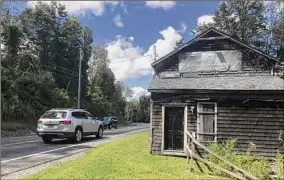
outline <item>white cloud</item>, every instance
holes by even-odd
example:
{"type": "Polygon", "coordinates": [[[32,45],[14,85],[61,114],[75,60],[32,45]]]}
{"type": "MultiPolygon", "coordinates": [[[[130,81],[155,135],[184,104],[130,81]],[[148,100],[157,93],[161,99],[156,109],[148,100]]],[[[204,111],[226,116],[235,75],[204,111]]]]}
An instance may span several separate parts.
{"type": "Polygon", "coordinates": [[[113,71],[115,75],[116,79],[120,80],[130,78],[135,78],[152,74],[153,72],[151,65],[151,62],[153,62],[153,50],[154,44],[156,47],[156,51],[159,57],[161,57],[174,50],[174,47],[177,41],[181,40],[181,35],[173,27],[169,26],[169,27],[159,32],[162,36],[162,38],[157,40],[156,42],[149,47],[147,51],[144,51],[141,47],[133,45],[134,37],[128,37],[116,36],[116,40],[107,43],[106,49],[108,52],[108,58],[111,60],[110,67],[113,71]],[[141,58],[136,58],[140,56],[141,58]],[[141,56],[146,56],[142,57],[141,56]]]}
{"type": "Polygon", "coordinates": [[[180,32],[182,34],[184,34],[186,32],[187,28],[187,27],[185,23],[181,23],[181,29],[177,31],[180,32]]]}
{"type": "Polygon", "coordinates": [[[176,4],[176,2],[174,1],[147,1],[145,2],[146,6],[147,6],[154,9],[161,8],[165,10],[167,10],[173,8],[176,4]]]}
{"type": "Polygon", "coordinates": [[[120,15],[118,15],[113,18],[113,23],[118,27],[124,27],[124,25],[122,19],[120,15]]]}
{"type": "MultiPolygon", "coordinates": [[[[91,12],[92,13],[97,16],[101,16],[104,12],[106,4],[112,7],[116,7],[119,3],[118,1],[57,1],[60,2],[62,4],[64,4],[66,8],[69,13],[83,14],[87,11],[91,12]]],[[[28,1],[28,4],[33,7],[36,4],[35,1],[28,1]]],[[[41,1],[45,3],[49,3],[52,1],[41,1]]]]}
{"type": "Polygon", "coordinates": [[[122,9],[124,14],[127,14],[128,13],[127,8],[127,7],[123,1],[120,2],[120,6],[122,9]]]}
{"type": "Polygon", "coordinates": [[[140,96],[145,95],[147,96],[150,95],[150,92],[149,92],[145,89],[141,87],[132,87],[131,89],[133,93],[133,95],[127,100],[138,100],[140,96]]]}
{"type": "Polygon", "coordinates": [[[212,15],[204,15],[200,16],[197,20],[197,26],[205,25],[210,23],[214,23],[213,17],[215,16],[212,15]]]}
{"type": "Polygon", "coordinates": [[[131,36],[127,39],[130,41],[134,41],[134,37],[132,36],[131,36]]]}

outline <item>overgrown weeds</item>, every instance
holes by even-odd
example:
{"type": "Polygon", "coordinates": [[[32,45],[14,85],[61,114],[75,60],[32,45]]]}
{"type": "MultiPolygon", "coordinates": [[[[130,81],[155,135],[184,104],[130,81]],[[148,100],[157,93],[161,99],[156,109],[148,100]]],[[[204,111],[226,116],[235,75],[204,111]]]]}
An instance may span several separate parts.
{"type": "Polygon", "coordinates": [[[279,179],[284,179],[284,155],[282,154],[278,151],[276,155],[275,161],[276,163],[276,170],[275,168],[276,177],[279,179]]]}
{"type": "MultiPolygon", "coordinates": [[[[209,148],[210,149],[222,157],[226,158],[228,160],[237,166],[249,172],[253,175],[261,179],[266,180],[264,179],[269,179],[269,163],[268,159],[259,156],[255,156],[250,153],[251,150],[255,148],[255,146],[252,146],[252,148],[248,148],[248,152],[245,154],[238,154],[235,150],[237,142],[237,140],[233,139],[222,143],[214,144],[210,145],[209,148]]],[[[228,165],[221,160],[210,154],[207,154],[206,157],[207,159],[215,164],[220,166],[228,170],[233,171],[233,168],[228,165]]],[[[217,175],[226,176],[228,175],[220,171],[214,171],[213,173],[217,175]]]]}

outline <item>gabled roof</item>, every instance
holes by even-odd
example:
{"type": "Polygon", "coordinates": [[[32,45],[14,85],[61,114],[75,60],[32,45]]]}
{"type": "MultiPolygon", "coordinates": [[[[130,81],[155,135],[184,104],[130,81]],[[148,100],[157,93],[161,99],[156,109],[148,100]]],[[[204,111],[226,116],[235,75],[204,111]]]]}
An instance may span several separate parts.
{"type": "Polygon", "coordinates": [[[212,27],[197,36],[193,39],[186,43],[180,47],[169,53],[163,57],[157,60],[150,65],[153,67],[160,63],[171,56],[179,52],[186,47],[190,46],[191,45],[199,40],[206,35],[213,32],[218,34],[225,38],[227,38],[242,46],[247,48],[267,58],[277,62],[279,63],[279,61],[278,59],[263,52],[245,43],[238,40],[227,34],[216,29],[212,27]]]}
{"type": "Polygon", "coordinates": [[[231,76],[227,77],[226,76],[222,77],[208,77],[186,78],[153,78],[147,91],[153,92],[161,90],[275,90],[283,90],[284,86],[284,80],[279,77],[275,76],[231,76]]]}

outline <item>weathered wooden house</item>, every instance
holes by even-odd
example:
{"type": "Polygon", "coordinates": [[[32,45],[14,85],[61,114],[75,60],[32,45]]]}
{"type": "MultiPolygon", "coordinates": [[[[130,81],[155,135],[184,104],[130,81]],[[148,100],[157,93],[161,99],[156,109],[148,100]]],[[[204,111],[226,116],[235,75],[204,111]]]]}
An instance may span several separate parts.
{"type": "Polygon", "coordinates": [[[185,155],[186,131],[195,132],[197,141],[205,144],[213,142],[218,142],[230,139],[237,139],[237,147],[240,152],[246,152],[249,146],[253,144],[255,148],[252,152],[259,155],[263,155],[269,157],[273,157],[282,144],[279,140],[280,130],[284,130],[284,80],[274,74],[280,62],[278,60],[218,30],[211,28],[196,37],[187,43],[181,46],[165,56],[151,63],[155,73],[148,89],[151,94],[151,141],[150,150],[152,154],[177,155],[185,155]]]}

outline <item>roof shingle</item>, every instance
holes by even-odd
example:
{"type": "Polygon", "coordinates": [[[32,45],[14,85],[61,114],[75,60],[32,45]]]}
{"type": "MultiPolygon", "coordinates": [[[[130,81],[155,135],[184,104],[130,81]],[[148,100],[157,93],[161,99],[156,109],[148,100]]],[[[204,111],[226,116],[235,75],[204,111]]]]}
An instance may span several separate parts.
{"type": "Polygon", "coordinates": [[[209,90],[284,90],[284,80],[276,76],[235,76],[229,77],[208,77],[186,78],[153,78],[148,89],[149,91],[154,90],[168,90],[176,89],[209,90]]]}

